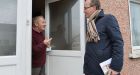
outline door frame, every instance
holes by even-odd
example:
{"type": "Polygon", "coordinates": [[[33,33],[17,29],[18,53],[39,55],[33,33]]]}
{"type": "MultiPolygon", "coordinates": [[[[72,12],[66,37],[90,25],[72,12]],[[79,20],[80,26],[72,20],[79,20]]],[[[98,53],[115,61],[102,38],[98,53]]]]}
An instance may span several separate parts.
{"type": "Polygon", "coordinates": [[[19,73],[16,75],[31,75],[31,62],[32,58],[31,60],[32,53],[32,49],[31,47],[32,41],[31,36],[32,38],[32,0],[19,0],[18,3],[19,1],[18,5],[20,6],[18,9],[19,15],[18,13],[17,18],[20,18],[20,21],[17,21],[20,27],[19,32],[20,33],[16,35],[20,35],[21,40],[18,44],[20,47],[20,51],[18,51],[17,56],[19,56],[18,60],[19,59],[20,60],[19,63],[20,64],[17,69],[20,71],[16,73],[19,73]]]}
{"type": "Polygon", "coordinates": [[[26,43],[25,46],[26,44],[25,49],[26,47],[25,52],[26,50],[25,54],[25,58],[26,62],[23,64],[27,64],[24,66],[26,67],[25,70],[25,75],[31,75],[32,63],[31,65],[32,61],[32,0],[25,0],[27,1],[26,14],[26,25],[25,32],[26,30],[25,34],[26,33],[25,37],[26,35],[25,41],[26,39],[26,43]]]}
{"type": "MultiPolygon", "coordinates": [[[[19,15],[18,13],[17,18],[20,18],[20,21],[17,21],[20,27],[19,32],[20,33],[16,35],[20,35],[20,40],[22,41],[17,44],[18,45],[20,46],[20,50],[22,51],[18,51],[17,56],[19,56],[19,61],[20,59],[19,64],[20,64],[18,68],[17,68],[19,71],[17,75],[31,75],[31,59],[32,61],[31,56],[32,56],[31,53],[32,55],[31,50],[32,52],[31,46],[32,48],[31,44],[32,38],[31,40],[32,34],[32,0],[18,0],[18,4],[20,7],[18,9],[19,15]]],[[[19,40],[18,38],[17,40],[19,40]]]]}

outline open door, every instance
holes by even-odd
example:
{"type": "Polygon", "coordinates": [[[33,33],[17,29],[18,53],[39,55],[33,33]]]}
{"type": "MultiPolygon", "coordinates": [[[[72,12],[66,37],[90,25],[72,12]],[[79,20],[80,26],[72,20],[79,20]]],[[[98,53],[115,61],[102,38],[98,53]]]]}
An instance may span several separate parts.
{"type": "Polygon", "coordinates": [[[45,13],[47,24],[46,35],[53,38],[52,41],[51,49],[47,52],[47,60],[46,67],[47,67],[46,71],[47,75],[82,75],[83,73],[83,64],[85,45],[85,35],[84,26],[85,28],[84,21],[84,0],[46,0],[45,7],[45,13]]]}
{"type": "Polygon", "coordinates": [[[31,12],[30,7],[31,8],[29,5],[31,5],[31,0],[0,0],[0,19],[0,75],[31,75],[30,70],[31,72],[31,66],[30,68],[31,63],[30,59],[31,55],[31,30],[30,32],[31,28],[31,12]]]}

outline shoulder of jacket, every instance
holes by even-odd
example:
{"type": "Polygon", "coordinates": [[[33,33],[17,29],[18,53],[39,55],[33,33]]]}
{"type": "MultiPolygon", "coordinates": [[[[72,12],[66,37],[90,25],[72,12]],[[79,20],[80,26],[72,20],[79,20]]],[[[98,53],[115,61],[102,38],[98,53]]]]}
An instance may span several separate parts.
{"type": "Polygon", "coordinates": [[[109,18],[115,17],[111,14],[105,14],[104,17],[109,18]]]}

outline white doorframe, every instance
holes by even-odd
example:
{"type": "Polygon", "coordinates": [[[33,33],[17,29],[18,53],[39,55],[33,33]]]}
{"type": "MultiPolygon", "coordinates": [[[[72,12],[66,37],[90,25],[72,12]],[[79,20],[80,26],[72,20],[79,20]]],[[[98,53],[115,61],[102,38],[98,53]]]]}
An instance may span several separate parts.
{"type": "Polygon", "coordinates": [[[17,54],[19,54],[16,56],[19,56],[19,61],[20,59],[19,63],[20,65],[17,69],[20,71],[17,71],[17,75],[31,75],[31,50],[32,52],[31,47],[31,41],[32,41],[31,37],[32,33],[31,35],[32,31],[32,0],[19,0],[21,1],[17,1],[19,2],[18,5],[22,7],[19,7],[18,9],[19,15],[18,13],[17,18],[20,18],[18,22],[18,23],[20,27],[18,31],[19,31],[17,35],[21,35],[18,37],[22,38],[17,40],[22,40],[16,45],[19,45],[20,49],[17,54]]]}
{"type": "Polygon", "coordinates": [[[27,9],[26,7],[27,11],[26,14],[27,12],[26,23],[26,31],[25,29],[26,33],[26,48],[25,57],[26,63],[25,61],[26,66],[25,70],[26,68],[26,73],[25,71],[26,74],[24,75],[31,75],[31,68],[32,70],[31,65],[32,67],[31,62],[32,58],[31,60],[32,55],[31,51],[32,53],[32,49],[31,46],[32,48],[31,42],[32,44],[32,37],[31,39],[32,35],[32,0],[27,0],[27,9]]]}
{"type": "Polygon", "coordinates": [[[22,45],[20,41],[19,44],[20,46],[21,44],[21,53],[19,53],[19,57],[20,55],[19,59],[22,61],[20,61],[21,67],[19,68],[23,68],[19,70],[21,71],[19,75],[31,75],[31,41],[32,41],[31,37],[32,27],[31,29],[32,25],[32,0],[19,0],[22,1],[18,4],[21,5],[21,8],[18,8],[20,13],[19,15],[18,13],[18,17],[22,19],[20,19],[21,21],[19,23],[19,27],[20,25],[24,26],[19,28],[22,28],[18,30],[21,30],[22,33],[18,33],[22,36],[19,37],[23,39],[21,39],[22,41],[22,45]]]}
{"type": "Polygon", "coordinates": [[[84,1],[86,0],[80,0],[80,34],[81,48],[82,58],[82,62],[83,64],[81,65],[84,65],[84,61],[85,47],[86,42],[85,37],[85,20],[84,7],[84,1]]]}

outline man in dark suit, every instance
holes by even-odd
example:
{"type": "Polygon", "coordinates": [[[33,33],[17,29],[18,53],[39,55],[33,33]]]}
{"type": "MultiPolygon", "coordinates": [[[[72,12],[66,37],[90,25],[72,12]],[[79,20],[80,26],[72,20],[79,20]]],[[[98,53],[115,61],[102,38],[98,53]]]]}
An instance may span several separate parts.
{"type": "Polygon", "coordinates": [[[85,0],[84,10],[86,18],[86,35],[87,39],[86,46],[86,50],[84,60],[84,71],[85,75],[104,75],[104,74],[99,64],[104,61],[109,60],[107,59],[112,58],[112,60],[109,66],[109,72],[111,72],[111,74],[109,75],[120,75],[120,72],[122,68],[123,64],[123,47],[124,45],[122,37],[117,20],[116,19],[113,15],[107,14],[109,15],[105,15],[103,11],[100,7],[100,3],[99,0],[85,0]]]}

